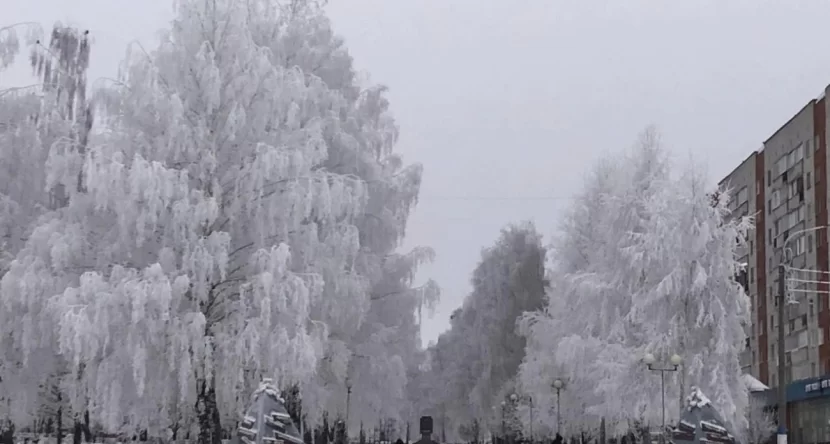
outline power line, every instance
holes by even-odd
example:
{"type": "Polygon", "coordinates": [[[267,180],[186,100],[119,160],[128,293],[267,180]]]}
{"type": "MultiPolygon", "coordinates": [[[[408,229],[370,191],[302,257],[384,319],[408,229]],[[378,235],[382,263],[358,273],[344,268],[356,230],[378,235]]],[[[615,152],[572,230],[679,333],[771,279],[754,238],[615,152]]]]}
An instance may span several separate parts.
{"type": "Polygon", "coordinates": [[[431,196],[428,195],[424,196],[419,196],[419,200],[448,201],[554,201],[567,200],[571,199],[570,197],[558,196],[431,196]]]}

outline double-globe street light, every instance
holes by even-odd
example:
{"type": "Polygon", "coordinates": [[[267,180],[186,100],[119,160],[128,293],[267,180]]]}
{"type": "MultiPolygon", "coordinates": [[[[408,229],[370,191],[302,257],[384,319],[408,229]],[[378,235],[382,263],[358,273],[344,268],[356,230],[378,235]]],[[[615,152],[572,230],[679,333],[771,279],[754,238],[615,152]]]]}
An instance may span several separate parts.
{"type": "Polygon", "coordinates": [[[659,372],[661,376],[661,391],[662,413],[662,428],[661,439],[665,443],[666,422],[665,397],[665,372],[673,372],[677,371],[683,359],[677,354],[673,354],[670,358],[671,367],[655,367],[656,360],[653,354],[648,353],[644,356],[643,361],[647,366],[649,370],[659,372]]]}

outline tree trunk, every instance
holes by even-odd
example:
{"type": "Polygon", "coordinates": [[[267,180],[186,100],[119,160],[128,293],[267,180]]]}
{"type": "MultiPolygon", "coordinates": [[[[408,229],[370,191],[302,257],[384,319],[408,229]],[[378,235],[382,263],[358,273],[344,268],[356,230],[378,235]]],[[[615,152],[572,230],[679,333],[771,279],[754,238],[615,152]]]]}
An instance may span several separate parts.
{"type": "Polygon", "coordinates": [[[82,435],[83,435],[81,423],[76,419],[74,423],[73,432],[73,444],[81,444],[82,442],[82,435]]]}
{"type": "Polygon", "coordinates": [[[87,409],[84,413],[83,424],[84,441],[89,442],[93,441],[92,432],[91,432],[89,415],[89,411],[87,409]]]}
{"type": "Polygon", "coordinates": [[[199,426],[198,444],[221,444],[221,421],[216,400],[216,393],[212,383],[209,389],[205,380],[197,381],[198,390],[196,408],[199,426]]]}
{"type": "Polygon", "coordinates": [[[58,393],[57,400],[58,400],[58,404],[56,422],[56,444],[62,444],[63,433],[62,426],[63,426],[62,419],[63,414],[61,402],[62,402],[62,397],[60,393],[58,393]]]}
{"type": "Polygon", "coordinates": [[[15,429],[14,424],[9,421],[6,427],[0,429],[0,443],[5,444],[14,444],[14,435],[15,429]]]}

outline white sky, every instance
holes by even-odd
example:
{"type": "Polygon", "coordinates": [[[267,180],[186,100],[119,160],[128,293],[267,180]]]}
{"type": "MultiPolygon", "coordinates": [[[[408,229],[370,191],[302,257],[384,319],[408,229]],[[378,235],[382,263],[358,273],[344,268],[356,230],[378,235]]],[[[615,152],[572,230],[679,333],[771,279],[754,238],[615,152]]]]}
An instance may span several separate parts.
{"type": "MultiPolygon", "coordinates": [[[[435,339],[448,325],[448,316],[470,290],[469,277],[483,247],[490,245],[506,223],[532,218],[543,233],[554,231],[558,212],[580,186],[583,173],[604,153],[629,147],[642,127],[655,122],[680,162],[692,157],[709,164],[713,182],[724,176],[830,82],[829,2],[817,0],[695,0],[682,2],[661,0],[331,0],[330,12],[337,31],[345,37],[359,68],[391,88],[389,97],[403,132],[399,147],[409,161],[422,162],[426,168],[419,207],[411,219],[407,245],[430,245],[439,253],[435,264],[423,270],[422,276],[437,279],[445,294],[434,318],[424,321],[424,342],[435,339]]],[[[57,20],[89,29],[95,38],[91,79],[114,75],[128,43],[136,39],[152,48],[155,34],[172,16],[171,0],[0,0],[0,25],[36,20],[48,27],[57,20]]],[[[25,82],[23,69],[0,75],[0,86],[25,82]]]]}

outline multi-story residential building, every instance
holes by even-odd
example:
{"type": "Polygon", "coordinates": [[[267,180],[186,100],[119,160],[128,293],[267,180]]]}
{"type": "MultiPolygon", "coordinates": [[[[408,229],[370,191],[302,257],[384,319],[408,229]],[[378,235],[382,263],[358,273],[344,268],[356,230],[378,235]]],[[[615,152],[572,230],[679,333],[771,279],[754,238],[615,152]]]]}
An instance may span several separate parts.
{"type": "MultiPolygon", "coordinates": [[[[769,338],[775,338],[769,342],[769,386],[777,386],[778,378],[777,348],[783,346],[777,343],[778,322],[785,323],[785,340],[784,347],[786,354],[785,380],[789,382],[817,376],[826,369],[821,364],[827,359],[819,354],[819,347],[823,342],[823,335],[819,334],[818,312],[821,311],[820,298],[808,291],[815,288],[811,284],[788,282],[793,291],[789,295],[799,303],[785,306],[785,319],[777,319],[779,299],[778,295],[779,267],[784,254],[783,246],[785,238],[789,263],[795,269],[818,270],[820,253],[816,248],[816,236],[822,231],[807,231],[821,225],[815,208],[819,190],[815,183],[815,147],[819,146],[817,130],[825,125],[818,125],[817,113],[825,105],[812,100],[764,143],[765,171],[765,183],[768,200],[764,229],[767,235],[767,279],[766,304],[774,309],[768,310],[768,321],[765,330],[769,338]]],[[[814,273],[801,272],[791,276],[800,278],[813,277],[814,273]]]]}
{"type": "Polygon", "coordinates": [[[744,284],[752,302],[752,321],[747,330],[749,338],[742,360],[744,370],[772,388],[778,386],[778,350],[783,345],[786,354],[784,370],[787,386],[789,437],[800,443],[830,442],[830,352],[830,307],[827,283],[830,279],[830,253],[828,249],[828,199],[827,140],[828,118],[824,93],[816,99],[812,100],[764,142],[762,149],[752,154],[720,183],[732,190],[732,209],[735,216],[747,214],[755,215],[756,231],[750,236],[747,251],[739,252],[747,266],[744,284]],[[778,297],[779,265],[783,259],[785,238],[787,259],[792,268],[806,271],[792,271],[786,277],[788,296],[797,303],[786,305],[784,320],[778,317],[778,297]],[[784,344],[778,344],[777,331],[779,323],[784,323],[785,337],[784,344]]]}

